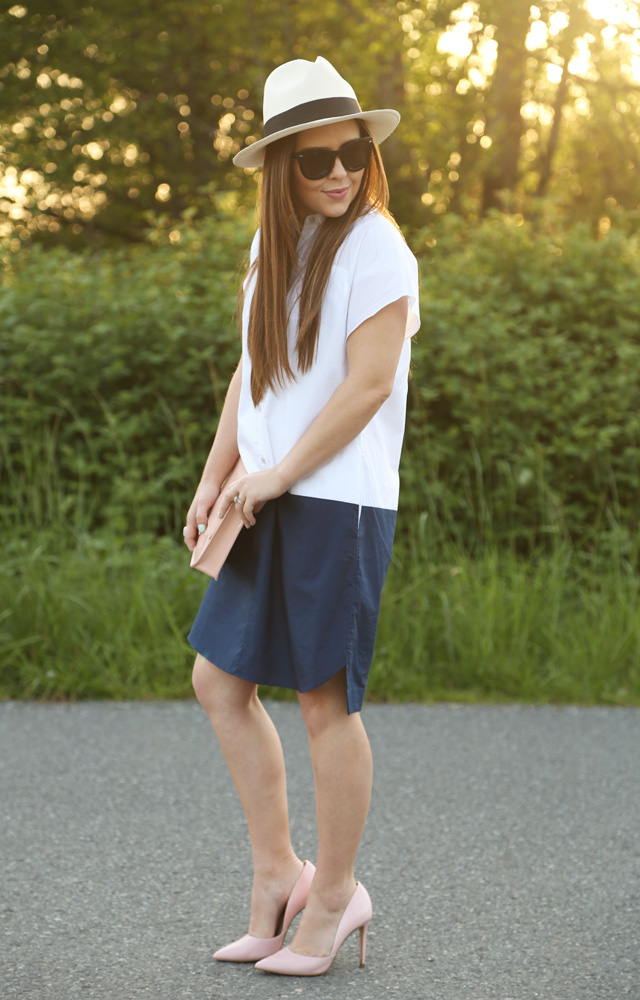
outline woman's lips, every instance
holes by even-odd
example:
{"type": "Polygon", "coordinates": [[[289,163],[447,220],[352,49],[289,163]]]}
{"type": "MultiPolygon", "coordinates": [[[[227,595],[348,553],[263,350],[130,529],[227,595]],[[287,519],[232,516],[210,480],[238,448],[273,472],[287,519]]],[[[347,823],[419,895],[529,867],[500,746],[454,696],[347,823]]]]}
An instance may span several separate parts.
{"type": "Polygon", "coordinates": [[[334,200],[340,200],[348,193],[349,189],[348,186],[340,189],[335,189],[324,192],[326,195],[334,200]]]}

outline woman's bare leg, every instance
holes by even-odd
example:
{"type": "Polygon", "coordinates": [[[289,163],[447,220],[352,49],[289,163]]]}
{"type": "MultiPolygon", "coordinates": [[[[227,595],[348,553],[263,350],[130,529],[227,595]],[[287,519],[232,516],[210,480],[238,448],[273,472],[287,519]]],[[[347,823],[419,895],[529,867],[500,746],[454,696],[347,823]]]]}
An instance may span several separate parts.
{"type": "Polygon", "coordinates": [[[210,719],[237,790],[246,816],[251,843],[254,870],[249,933],[259,937],[274,936],[278,917],[302,868],[291,844],[289,826],[284,759],[277,731],[257,695],[257,686],[223,671],[198,654],[193,668],[193,686],[199,701],[210,719]]]}
{"type": "Polygon", "coordinates": [[[347,714],[346,671],[342,670],[318,689],[298,695],[307,729],[314,773],[319,846],[316,872],[308,901],[298,929],[291,943],[292,949],[303,954],[326,955],[330,953],[339,921],[355,889],[354,866],[370,803],[372,779],[372,760],[370,746],[359,713],[347,714]]]}

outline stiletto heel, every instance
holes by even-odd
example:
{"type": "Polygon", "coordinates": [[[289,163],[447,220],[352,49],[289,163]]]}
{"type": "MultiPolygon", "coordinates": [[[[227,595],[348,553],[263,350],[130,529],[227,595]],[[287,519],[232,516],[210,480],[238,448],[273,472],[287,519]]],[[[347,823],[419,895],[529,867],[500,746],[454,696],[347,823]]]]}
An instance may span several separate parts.
{"type": "Polygon", "coordinates": [[[261,938],[248,934],[216,951],[212,957],[219,961],[244,962],[254,962],[272,955],[281,949],[287,932],[293,920],[306,905],[315,870],[314,866],[310,861],[305,861],[301,872],[294,886],[286,905],[282,919],[280,933],[270,938],[261,938]]]}
{"type": "Polygon", "coordinates": [[[361,968],[365,963],[367,929],[372,915],[372,904],[367,891],[361,883],[357,883],[355,891],[341,918],[330,954],[326,956],[310,956],[297,953],[287,947],[257,963],[255,968],[268,972],[285,975],[308,976],[321,975],[329,969],[339,949],[349,935],[359,928],[361,941],[360,956],[361,968]]]}
{"type": "Polygon", "coordinates": [[[360,927],[360,966],[361,968],[365,966],[366,952],[366,939],[369,922],[368,922],[360,927]]]}

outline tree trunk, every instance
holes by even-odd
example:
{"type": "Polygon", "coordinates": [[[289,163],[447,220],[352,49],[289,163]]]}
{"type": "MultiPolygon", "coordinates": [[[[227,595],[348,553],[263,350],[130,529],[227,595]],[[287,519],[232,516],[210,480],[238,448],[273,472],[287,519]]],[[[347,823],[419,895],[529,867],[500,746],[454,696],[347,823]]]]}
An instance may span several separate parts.
{"type": "Polygon", "coordinates": [[[528,53],[525,44],[530,22],[530,0],[513,0],[508,4],[499,4],[494,8],[496,17],[492,18],[481,9],[481,16],[496,27],[495,37],[498,45],[497,61],[489,98],[490,109],[484,131],[492,140],[491,150],[487,152],[487,163],[483,181],[482,212],[501,207],[500,192],[514,190],[517,180],[522,128],[521,108],[528,53]]]}
{"type": "Polygon", "coordinates": [[[568,69],[568,65],[571,60],[576,38],[588,30],[590,26],[586,21],[585,11],[576,0],[569,0],[564,8],[569,20],[557,47],[558,54],[562,62],[562,75],[557,88],[553,106],[553,119],[545,152],[541,157],[540,166],[540,176],[536,192],[536,196],[544,196],[551,176],[553,161],[557,147],[562,116],[562,111],[566,100],[570,75],[568,69]]]}
{"type": "Polygon", "coordinates": [[[544,196],[550,179],[553,160],[557,146],[563,106],[565,102],[569,77],[568,70],[570,52],[564,55],[561,78],[558,85],[553,107],[554,114],[546,149],[541,158],[539,180],[535,195],[540,197],[544,196]]]}

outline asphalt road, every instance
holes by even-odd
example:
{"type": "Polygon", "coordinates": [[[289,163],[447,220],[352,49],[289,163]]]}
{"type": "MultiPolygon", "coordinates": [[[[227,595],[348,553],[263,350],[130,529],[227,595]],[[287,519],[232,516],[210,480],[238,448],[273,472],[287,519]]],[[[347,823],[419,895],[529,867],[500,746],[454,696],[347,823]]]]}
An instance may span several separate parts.
{"type": "MultiPolygon", "coordinates": [[[[195,703],[43,705],[0,703],[0,794],[2,803],[0,996],[5,1000],[143,1000],[294,1000],[301,996],[322,1000],[423,1000],[640,1000],[640,711],[632,709],[465,706],[367,706],[363,715],[375,751],[375,793],[356,873],[370,891],[374,905],[365,970],[358,967],[358,934],[347,940],[328,974],[313,980],[270,976],[253,968],[212,962],[212,949],[246,931],[251,865],[242,813],[206,717],[195,703]]],[[[297,705],[271,703],[269,709],[282,735],[287,760],[294,841],[302,857],[316,858],[315,821],[308,748],[297,705]]]]}

